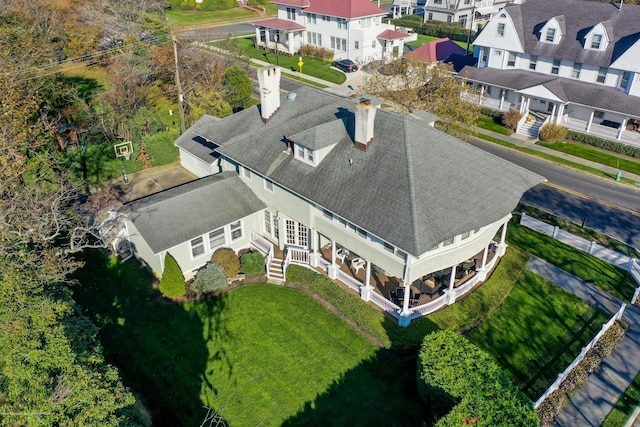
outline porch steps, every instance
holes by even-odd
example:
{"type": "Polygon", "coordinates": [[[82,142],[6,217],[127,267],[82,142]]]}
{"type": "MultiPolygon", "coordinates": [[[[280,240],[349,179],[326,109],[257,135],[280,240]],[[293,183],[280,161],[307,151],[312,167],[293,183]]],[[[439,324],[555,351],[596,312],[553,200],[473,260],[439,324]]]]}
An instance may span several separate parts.
{"type": "Polygon", "coordinates": [[[272,279],[284,282],[285,279],[283,269],[284,264],[284,260],[279,258],[274,257],[271,262],[269,266],[269,275],[270,279],[272,279]]]}
{"type": "Polygon", "coordinates": [[[523,135],[536,139],[538,139],[539,131],[543,123],[546,119],[547,115],[540,113],[531,111],[527,114],[532,117],[534,120],[528,123],[527,122],[523,123],[517,133],[523,135]]]}

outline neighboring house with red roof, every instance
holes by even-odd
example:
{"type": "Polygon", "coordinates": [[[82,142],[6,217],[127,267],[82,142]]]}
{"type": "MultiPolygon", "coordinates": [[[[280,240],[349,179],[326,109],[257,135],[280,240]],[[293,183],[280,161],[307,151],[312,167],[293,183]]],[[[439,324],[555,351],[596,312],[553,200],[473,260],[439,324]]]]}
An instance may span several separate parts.
{"type": "Polygon", "coordinates": [[[278,7],[278,17],[254,22],[257,44],[293,54],[299,51],[301,46],[306,44],[333,50],[335,59],[350,59],[357,63],[362,64],[381,59],[389,59],[403,55],[404,42],[415,40],[416,35],[397,31],[394,25],[382,23],[387,12],[368,0],[272,0],[278,7]]]}
{"type": "Polygon", "coordinates": [[[453,55],[466,55],[466,50],[448,38],[443,38],[426,43],[414,50],[405,54],[403,57],[420,59],[420,60],[428,62],[435,62],[446,61],[453,55]]]}

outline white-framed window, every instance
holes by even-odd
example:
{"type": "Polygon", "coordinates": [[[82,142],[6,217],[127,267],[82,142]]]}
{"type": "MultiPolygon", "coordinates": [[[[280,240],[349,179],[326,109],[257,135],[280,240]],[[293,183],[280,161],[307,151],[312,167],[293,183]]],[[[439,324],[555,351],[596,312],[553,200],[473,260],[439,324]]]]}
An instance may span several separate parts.
{"type": "Polygon", "coordinates": [[[596,78],[596,82],[600,83],[604,83],[606,79],[606,76],[608,72],[608,68],[606,67],[599,67],[598,74],[596,78]]]}
{"type": "Polygon", "coordinates": [[[453,244],[454,242],[454,237],[451,237],[443,242],[443,247],[445,247],[453,244]]]}
{"type": "Polygon", "coordinates": [[[322,34],[320,33],[311,32],[307,32],[307,40],[308,44],[319,46],[322,46],[322,34]]]}
{"type": "Polygon", "coordinates": [[[359,48],[359,41],[357,40],[355,41],[354,42],[354,49],[358,50],[359,48]]]}
{"type": "Polygon", "coordinates": [[[495,50],[495,55],[498,56],[502,56],[502,50],[495,50]]]}
{"type": "Polygon", "coordinates": [[[264,214],[264,229],[265,233],[269,236],[271,236],[272,232],[272,225],[271,212],[265,209],[264,214]]]}
{"type": "Polygon", "coordinates": [[[508,56],[507,65],[509,67],[515,67],[516,61],[516,54],[512,52],[509,52],[508,56]]]}
{"type": "Polygon", "coordinates": [[[307,22],[312,24],[316,24],[317,20],[317,15],[314,13],[307,13],[307,22]]]}
{"type": "Polygon", "coordinates": [[[347,19],[343,18],[337,18],[337,25],[338,29],[347,29],[348,21],[347,19]]]}
{"type": "Polygon", "coordinates": [[[295,245],[304,247],[308,247],[308,228],[303,224],[297,222],[293,220],[288,219],[285,221],[286,237],[286,243],[291,245],[295,245]]]}
{"type": "Polygon", "coordinates": [[[548,28],[546,32],[546,41],[552,43],[555,41],[556,28],[548,28]]]}
{"type": "Polygon", "coordinates": [[[204,254],[205,253],[204,240],[202,236],[190,240],[192,258],[195,258],[204,254]]]}
{"type": "Polygon", "coordinates": [[[554,59],[552,64],[551,73],[552,74],[558,75],[561,62],[561,60],[559,59],[554,59]]]}
{"type": "Polygon", "coordinates": [[[434,4],[442,4],[442,0],[434,0],[434,4]]]}
{"type": "Polygon", "coordinates": [[[244,167],[242,167],[242,176],[247,179],[251,180],[251,172],[248,168],[244,167]]]}
{"type": "Polygon", "coordinates": [[[314,159],[314,151],[310,149],[300,145],[296,145],[295,156],[298,159],[315,166],[314,159]]]}
{"type": "Polygon", "coordinates": [[[484,47],[486,48],[481,48],[481,61],[483,62],[487,62],[489,49],[488,47],[484,47]]]}
{"type": "Polygon", "coordinates": [[[452,17],[453,19],[452,15],[448,15],[447,18],[447,22],[450,23],[453,21],[452,17]]]}
{"type": "Polygon", "coordinates": [[[624,71],[621,77],[619,87],[626,90],[628,87],[629,83],[631,79],[631,72],[627,71],[624,71]]]}
{"type": "Polygon", "coordinates": [[[572,71],[572,78],[580,79],[580,76],[582,65],[581,63],[574,63],[574,65],[572,71]]]}
{"type": "Polygon", "coordinates": [[[464,240],[470,237],[471,233],[470,231],[468,232],[462,233],[460,236],[460,240],[464,240]]]}
{"type": "Polygon", "coordinates": [[[286,9],[287,15],[287,19],[291,20],[295,20],[296,18],[296,9],[294,8],[287,7],[286,9]]]}
{"type": "Polygon", "coordinates": [[[591,47],[593,49],[600,49],[602,42],[602,38],[603,38],[602,34],[595,34],[592,36],[591,47]]]}
{"type": "Polygon", "coordinates": [[[326,15],[322,15],[322,20],[328,22],[330,21],[330,17],[326,15]]]}
{"type": "Polygon", "coordinates": [[[211,251],[220,246],[224,245],[226,243],[225,232],[224,227],[223,227],[209,233],[208,238],[209,236],[209,246],[211,251]]]}
{"type": "Polygon", "coordinates": [[[471,0],[464,0],[464,4],[467,5],[471,4],[471,0]]]}
{"type": "Polygon", "coordinates": [[[230,225],[231,235],[231,240],[233,241],[238,239],[242,237],[242,225],[241,221],[236,221],[238,222],[233,223],[230,225]]]}
{"type": "Polygon", "coordinates": [[[430,12],[428,14],[428,20],[433,20],[433,14],[434,13],[430,12]]]}
{"type": "Polygon", "coordinates": [[[342,38],[331,36],[331,48],[338,51],[346,51],[347,49],[347,40],[342,38]]]}
{"type": "Polygon", "coordinates": [[[532,70],[536,70],[538,57],[534,55],[531,55],[530,58],[529,65],[529,69],[532,70]]]}
{"type": "Polygon", "coordinates": [[[372,43],[371,47],[374,48],[376,48],[376,40],[373,40],[372,43]]]}
{"type": "Polygon", "coordinates": [[[505,29],[505,23],[498,23],[497,30],[497,36],[500,37],[504,37],[505,29]]]}
{"type": "Polygon", "coordinates": [[[467,24],[467,19],[468,19],[467,15],[463,15],[459,17],[460,26],[463,28],[466,28],[467,24]]]}
{"type": "Polygon", "coordinates": [[[269,192],[272,193],[274,192],[274,186],[273,181],[270,180],[266,178],[264,178],[264,189],[269,192]]]}
{"type": "Polygon", "coordinates": [[[364,18],[359,20],[360,26],[362,28],[369,28],[372,26],[373,20],[371,17],[367,17],[369,18],[364,18]]]}

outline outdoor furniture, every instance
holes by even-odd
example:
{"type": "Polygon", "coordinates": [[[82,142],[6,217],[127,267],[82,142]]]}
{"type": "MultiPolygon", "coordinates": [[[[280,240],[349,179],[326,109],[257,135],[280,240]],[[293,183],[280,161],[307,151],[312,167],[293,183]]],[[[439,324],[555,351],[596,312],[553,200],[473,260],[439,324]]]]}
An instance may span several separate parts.
{"type": "Polygon", "coordinates": [[[342,264],[343,263],[344,263],[345,258],[349,255],[349,250],[345,248],[341,248],[337,251],[336,255],[336,259],[340,260],[342,264]]]}
{"type": "Polygon", "coordinates": [[[437,293],[439,287],[434,279],[431,278],[424,281],[423,282],[423,286],[421,290],[424,291],[425,294],[430,295],[437,293]]]}
{"type": "Polygon", "coordinates": [[[354,258],[351,262],[351,266],[355,271],[356,276],[360,270],[364,268],[365,263],[366,263],[364,259],[360,258],[354,258]]]}

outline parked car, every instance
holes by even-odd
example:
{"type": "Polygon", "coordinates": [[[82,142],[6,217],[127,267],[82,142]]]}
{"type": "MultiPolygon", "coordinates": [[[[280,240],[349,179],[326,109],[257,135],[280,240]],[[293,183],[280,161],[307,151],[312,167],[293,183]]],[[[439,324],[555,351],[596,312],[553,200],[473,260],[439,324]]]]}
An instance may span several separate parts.
{"type": "Polygon", "coordinates": [[[359,69],[358,68],[358,67],[352,60],[348,59],[343,59],[338,61],[334,61],[332,65],[337,68],[343,71],[344,72],[353,72],[359,69]]]}

